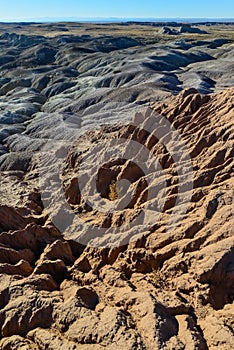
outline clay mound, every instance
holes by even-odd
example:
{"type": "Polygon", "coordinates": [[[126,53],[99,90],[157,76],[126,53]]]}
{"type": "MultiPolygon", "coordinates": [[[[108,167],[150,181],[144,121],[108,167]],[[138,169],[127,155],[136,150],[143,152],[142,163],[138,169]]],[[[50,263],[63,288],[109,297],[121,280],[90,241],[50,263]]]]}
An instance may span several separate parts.
{"type": "MultiPolygon", "coordinates": [[[[193,166],[194,182],[191,202],[180,224],[171,231],[166,230],[169,217],[175,204],[177,180],[174,162],[166,147],[150,134],[128,123],[109,126],[84,134],[69,152],[63,165],[63,183],[66,196],[73,210],[97,226],[118,227],[134,218],[142,204],[147,203],[148,197],[143,195],[149,186],[142,173],[132,162],[115,162],[110,159],[108,164],[100,164],[100,172],[97,181],[98,187],[104,199],[114,202],[118,196],[118,189],[114,186],[117,176],[130,180],[135,191],[135,195],[120,217],[105,217],[92,210],[83,202],[77,186],[76,170],[87,151],[113,138],[119,140],[124,137],[150,149],[160,162],[167,179],[167,195],[160,219],[146,231],[142,230],[140,238],[112,248],[92,248],[70,238],[64,238],[49,219],[38,191],[37,170],[33,166],[27,176],[22,172],[1,172],[1,180],[4,184],[4,191],[1,195],[0,260],[0,307],[1,349],[104,349],[182,349],[188,346],[194,349],[230,349],[233,343],[234,270],[233,209],[233,120],[234,88],[211,95],[202,95],[192,89],[184,91],[160,104],[152,104],[153,111],[162,115],[178,130],[186,143],[193,166]],[[11,198],[12,187],[16,197],[11,198]]],[[[49,182],[48,195],[53,192],[53,182],[49,182]]]]}

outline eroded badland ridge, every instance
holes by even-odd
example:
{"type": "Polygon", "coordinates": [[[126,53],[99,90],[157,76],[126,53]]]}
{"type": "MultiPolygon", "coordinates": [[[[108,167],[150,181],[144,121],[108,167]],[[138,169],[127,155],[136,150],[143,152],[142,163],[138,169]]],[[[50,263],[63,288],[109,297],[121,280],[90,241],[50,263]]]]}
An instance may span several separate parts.
{"type": "Polygon", "coordinates": [[[234,220],[233,216],[234,184],[233,176],[234,136],[234,47],[233,24],[204,24],[184,25],[173,23],[162,25],[129,23],[113,24],[88,24],[76,23],[30,24],[17,23],[0,25],[0,239],[0,350],[77,349],[139,350],[174,349],[215,349],[230,350],[234,342],[234,220]],[[96,189],[101,197],[99,208],[84,200],[85,186],[92,189],[93,182],[88,177],[88,169],[95,180],[96,189]],[[152,157],[149,169],[158,161],[157,169],[146,173],[142,168],[145,148],[152,157]],[[105,204],[109,208],[118,201],[121,206],[119,211],[103,210],[105,204]],[[79,218],[85,225],[78,226],[74,218],[79,218]],[[177,207],[177,222],[171,221],[177,207]],[[158,206],[152,208],[156,196],[158,206]]]}

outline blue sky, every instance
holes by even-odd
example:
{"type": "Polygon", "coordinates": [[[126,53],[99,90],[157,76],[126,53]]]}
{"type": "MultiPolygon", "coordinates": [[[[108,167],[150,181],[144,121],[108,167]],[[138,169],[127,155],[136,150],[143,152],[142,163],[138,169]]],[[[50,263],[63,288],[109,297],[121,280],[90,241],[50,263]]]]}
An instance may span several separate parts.
{"type": "Polygon", "coordinates": [[[80,17],[90,18],[94,17],[145,18],[230,18],[234,17],[234,0],[223,0],[219,1],[215,0],[156,0],[38,0],[0,0],[0,20],[21,19],[25,19],[47,17],[55,18],[80,17]]]}

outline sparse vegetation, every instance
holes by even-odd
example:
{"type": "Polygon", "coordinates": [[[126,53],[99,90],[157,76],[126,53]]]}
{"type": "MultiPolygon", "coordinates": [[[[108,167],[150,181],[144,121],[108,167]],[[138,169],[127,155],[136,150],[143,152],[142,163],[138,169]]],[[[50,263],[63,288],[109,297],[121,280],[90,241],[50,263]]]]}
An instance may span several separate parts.
{"type": "Polygon", "coordinates": [[[110,201],[114,201],[118,199],[118,193],[116,189],[116,184],[114,180],[112,180],[111,184],[109,186],[109,196],[108,196],[110,201]]]}
{"type": "Polygon", "coordinates": [[[159,269],[161,268],[155,268],[149,275],[150,282],[157,288],[159,288],[163,287],[165,280],[165,278],[161,270],[159,269]]]}

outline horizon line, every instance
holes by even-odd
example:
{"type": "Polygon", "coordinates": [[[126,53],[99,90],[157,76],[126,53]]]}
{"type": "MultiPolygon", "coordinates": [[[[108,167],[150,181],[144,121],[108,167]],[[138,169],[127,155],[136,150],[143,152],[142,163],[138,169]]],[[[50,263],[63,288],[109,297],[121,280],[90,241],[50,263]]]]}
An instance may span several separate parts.
{"type": "Polygon", "coordinates": [[[151,22],[154,21],[163,22],[188,21],[219,21],[225,21],[225,22],[229,21],[233,22],[234,18],[222,17],[33,17],[31,18],[24,18],[0,19],[0,23],[19,23],[17,22],[24,23],[31,22],[38,23],[51,21],[60,22],[58,21],[65,22],[75,22],[77,21],[82,22],[109,21],[125,22],[132,21],[138,21],[136,22],[147,21],[151,22]]]}

